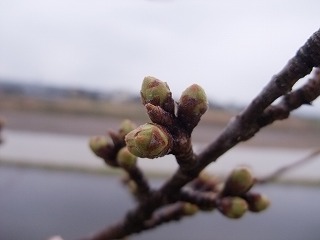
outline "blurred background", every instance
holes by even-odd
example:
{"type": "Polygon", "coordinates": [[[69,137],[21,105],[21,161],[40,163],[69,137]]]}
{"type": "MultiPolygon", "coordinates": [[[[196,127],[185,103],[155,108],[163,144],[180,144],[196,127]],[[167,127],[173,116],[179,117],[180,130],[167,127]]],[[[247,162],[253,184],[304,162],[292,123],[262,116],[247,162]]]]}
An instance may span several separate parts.
{"type": "MultiPolygon", "coordinates": [[[[3,142],[0,146],[0,239],[46,239],[50,236],[60,234],[68,240],[91,233],[122,218],[127,210],[133,207],[134,203],[119,181],[122,173],[111,170],[90,152],[87,141],[92,135],[104,135],[109,130],[116,130],[123,119],[129,118],[139,124],[149,121],[140,102],[139,92],[143,78],[150,75],[167,82],[176,101],[184,89],[194,83],[201,85],[209,96],[210,108],[194,132],[193,140],[196,151],[200,151],[221,132],[231,117],[238,113],[249,103],[319,27],[319,1],[229,1],[159,0],[81,1],[0,0],[0,118],[5,122],[1,134],[3,142]]],[[[258,187],[270,197],[272,205],[268,211],[260,215],[248,214],[240,221],[230,221],[217,213],[203,214],[132,237],[132,239],[213,239],[272,239],[319,239],[320,231],[317,224],[320,219],[320,210],[317,206],[320,199],[319,156],[311,162],[287,173],[278,182],[258,187]]],[[[208,168],[209,173],[224,176],[240,164],[250,165],[257,176],[265,176],[279,168],[305,156],[319,147],[320,137],[320,101],[316,100],[312,106],[304,106],[297,110],[289,120],[277,123],[259,132],[255,138],[231,150],[208,168]]],[[[159,186],[165,178],[176,170],[177,165],[171,156],[151,161],[139,160],[139,165],[148,175],[153,186],[159,186]]],[[[308,76],[297,83],[297,87],[306,82],[308,76]]]]}

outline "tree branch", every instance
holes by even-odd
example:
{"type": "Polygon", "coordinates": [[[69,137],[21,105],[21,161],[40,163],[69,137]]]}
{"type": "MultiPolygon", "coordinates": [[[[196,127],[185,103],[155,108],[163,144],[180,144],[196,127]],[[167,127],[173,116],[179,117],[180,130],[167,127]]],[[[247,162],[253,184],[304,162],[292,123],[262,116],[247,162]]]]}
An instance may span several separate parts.
{"type": "Polygon", "coordinates": [[[274,76],[266,86],[244,111],[232,119],[221,134],[221,135],[196,157],[195,155],[196,164],[191,168],[179,168],[175,174],[157,191],[151,192],[148,198],[138,204],[136,208],[128,213],[122,221],[110,227],[106,228],[99,233],[89,238],[91,240],[97,240],[118,239],[134,233],[137,233],[145,229],[145,222],[151,218],[156,210],[169,203],[177,201],[181,188],[189,182],[197,177],[206,166],[215,161],[223,154],[236,145],[251,138],[263,127],[277,119],[282,119],[287,116],[289,112],[305,103],[309,103],[319,96],[319,80],[312,81],[300,90],[295,91],[288,95],[294,84],[301,78],[310,73],[313,67],[319,67],[320,63],[320,30],[317,30],[298,51],[296,54],[278,74],[274,76]],[[274,101],[285,94],[286,96],[282,102],[275,107],[269,107],[274,101]]]}
{"type": "Polygon", "coordinates": [[[315,100],[320,94],[320,68],[315,68],[314,74],[312,78],[304,85],[300,88],[296,90],[289,93],[282,98],[281,102],[275,105],[271,105],[265,109],[265,110],[257,120],[256,122],[259,129],[263,127],[272,123],[277,120],[282,120],[289,117],[290,112],[300,107],[304,104],[311,105],[311,102],[315,100]]]}
{"type": "Polygon", "coordinates": [[[198,172],[215,160],[228,150],[240,142],[250,139],[260,129],[256,125],[257,120],[263,113],[267,107],[275,101],[279,97],[288,93],[296,82],[310,73],[313,67],[319,67],[320,63],[320,29],[314,33],[298,51],[296,54],[278,74],[273,77],[269,83],[242,113],[236,116],[228,125],[221,135],[199,155],[199,164],[197,168],[192,171],[198,172]]]}

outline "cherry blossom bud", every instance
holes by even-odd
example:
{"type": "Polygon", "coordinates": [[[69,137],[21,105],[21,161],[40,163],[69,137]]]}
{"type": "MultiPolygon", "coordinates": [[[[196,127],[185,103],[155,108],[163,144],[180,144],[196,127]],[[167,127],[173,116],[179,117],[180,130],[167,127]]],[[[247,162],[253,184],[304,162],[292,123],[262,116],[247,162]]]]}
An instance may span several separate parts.
{"type": "Polygon", "coordinates": [[[110,147],[112,147],[112,142],[111,144],[105,136],[93,136],[95,137],[91,137],[89,141],[89,145],[91,149],[97,156],[102,157],[103,157],[102,154],[110,147]]]}
{"type": "Polygon", "coordinates": [[[247,193],[245,196],[245,198],[248,204],[249,208],[250,211],[255,212],[260,212],[267,209],[269,206],[270,205],[270,201],[265,195],[257,193],[247,193]]]}
{"type": "Polygon", "coordinates": [[[218,201],[217,207],[220,212],[224,215],[229,218],[237,219],[242,217],[244,215],[248,208],[247,202],[243,199],[239,197],[224,197],[218,201]]]}
{"type": "Polygon", "coordinates": [[[138,157],[145,158],[155,158],[163,156],[170,152],[173,144],[173,141],[171,136],[162,126],[151,123],[146,124],[142,125],[137,128],[126,135],[125,140],[129,151],[133,154],[138,157]]]}
{"type": "Polygon", "coordinates": [[[179,102],[177,114],[180,121],[183,122],[188,130],[192,130],[198,123],[199,122],[202,115],[207,111],[208,107],[208,102],[207,97],[203,88],[196,84],[193,84],[184,91],[181,96],[179,102]]]}
{"type": "Polygon", "coordinates": [[[227,179],[224,187],[223,194],[226,195],[235,196],[239,196],[245,193],[252,187],[254,183],[254,179],[250,170],[246,167],[242,167],[234,169],[227,179]]]}
{"type": "Polygon", "coordinates": [[[119,166],[125,168],[125,169],[129,169],[135,166],[136,165],[137,157],[128,151],[127,147],[124,147],[118,152],[117,157],[117,161],[119,166]]]}
{"type": "Polygon", "coordinates": [[[188,216],[191,216],[197,213],[199,209],[197,205],[186,202],[185,204],[184,202],[183,209],[183,213],[188,216]]]}
{"type": "Polygon", "coordinates": [[[134,124],[131,120],[127,119],[123,121],[120,126],[119,132],[120,136],[125,137],[125,135],[129,133],[129,132],[133,130],[137,127],[136,124],[134,124]]]}
{"type": "Polygon", "coordinates": [[[174,113],[174,101],[172,98],[172,94],[166,82],[163,82],[153,77],[149,76],[148,76],[144,78],[140,93],[141,95],[142,102],[144,105],[148,103],[153,104],[151,105],[159,106],[165,110],[166,111],[172,114],[174,113]]]}

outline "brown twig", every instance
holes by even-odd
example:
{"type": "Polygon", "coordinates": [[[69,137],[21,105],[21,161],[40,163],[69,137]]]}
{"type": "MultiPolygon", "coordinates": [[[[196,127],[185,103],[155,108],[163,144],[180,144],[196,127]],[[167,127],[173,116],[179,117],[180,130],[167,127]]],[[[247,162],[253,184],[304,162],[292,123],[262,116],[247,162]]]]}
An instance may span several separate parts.
{"type": "Polygon", "coordinates": [[[180,202],[173,204],[160,209],[154,213],[151,219],[146,221],[144,227],[145,225],[145,229],[151,229],[156,227],[162,224],[167,223],[173,221],[177,221],[186,216],[185,211],[184,213],[185,204],[181,202],[180,202]]]}
{"type": "Polygon", "coordinates": [[[191,190],[187,191],[181,191],[179,195],[179,199],[182,201],[188,202],[196,205],[202,210],[210,210],[216,207],[216,202],[217,198],[219,195],[217,193],[209,192],[189,191],[191,190]]]}
{"type": "Polygon", "coordinates": [[[134,182],[136,187],[135,194],[135,195],[139,201],[141,201],[147,197],[149,195],[150,191],[150,187],[148,182],[140,168],[139,168],[136,166],[129,169],[124,169],[127,173],[130,180],[134,182]]]}
{"type": "Polygon", "coordinates": [[[298,167],[302,165],[306,164],[312,160],[316,159],[314,158],[320,155],[320,149],[317,149],[305,157],[287,165],[280,168],[275,171],[269,175],[265,177],[256,179],[256,183],[263,184],[270,182],[280,177],[285,173],[298,167]]]}
{"type": "Polygon", "coordinates": [[[320,94],[320,68],[315,68],[314,74],[312,78],[304,85],[296,90],[289,93],[282,98],[281,102],[275,105],[271,105],[267,108],[265,110],[257,120],[256,122],[258,127],[261,128],[272,123],[277,120],[282,120],[288,118],[290,114],[290,112],[300,107],[304,104],[311,105],[311,102],[315,100],[320,94]]]}

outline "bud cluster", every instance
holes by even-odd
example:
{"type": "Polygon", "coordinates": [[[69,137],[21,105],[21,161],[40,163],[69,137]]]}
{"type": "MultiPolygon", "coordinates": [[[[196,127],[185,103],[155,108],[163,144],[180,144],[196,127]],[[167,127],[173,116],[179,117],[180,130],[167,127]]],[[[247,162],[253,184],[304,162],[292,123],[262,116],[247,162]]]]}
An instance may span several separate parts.
{"type": "Polygon", "coordinates": [[[175,104],[169,87],[167,83],[153,77],[149,76],[144,78],[140,92],[142,102],[145,106],[152,123],[145,124],[130,132],[125,138],[126,143],[130,152],[138,157],[147,158],[157,158],[171,153],[175,155],[179,163],[189,166],[186,161],[193,161],[193,152],[189,151],[190,156],[186,156],[181,153],[186,149],[191,149],[189,139],[192,131],[208,108],[208,104],[207,97],[203,89],[199,86],[195,84],[187,88],[182,94],[175,111],[175,104]]]}
{"type": "Polygon", "coordinates": [[[168,84],[150,76],[144,79],[141,89],[141,100],[147,111],[151,122],[138,126],[128,120],[123,121],[118,132],[109,132],[109,136],[97,136],[90,139],[89,145],[92,151],[109,165],[113,167],[123,168],[127,175],[123,182],[127,185],[128,189],[135,198],[143,207],[144,212],[138,220],[144,220],[145,227],[150,228],[168,221],[177,220],[185,216],[191,216],[200,211],[211,211],[215,209],[228,218],[235,219],[241,218],[248,210],[252,212],[260,212],[268,208],[270,203],[267,197],[261,194],[250,191],[256,181],[247,166],[234,169],[223,184],[218,179],[203,173],[199,173],[202,162],[198,163],[200,157],[193,153],[191,142],[191,134],[208,108],[208,101],[204,90],[196,83],[184,90],[176,106],[168,84]],[[169,182],[158,192],[153,190],[137,165],[137,157],[154,159],[168,154],[174,154],[180,168],[169,182]],[[153,208],[153,202],[159,205],[159,209],[153,208]],[[144,208],[150,203],[149,209],[144,208]],[[150,215],[150,219],[143,218],[150,215]],[[189,186],[183,187],[188,182],[189,186]]]}
{"type": "MultiPolygon", "coordinates": [[[[97,136],[90,138],[89,145],[94,154],[103,159],[106,164],[112,167],[121,168],[126,174],[127,178],[124,182],[127,188],[134,198],[139,201],[147,196],[150,192],[150,187],[148,182],[143,173],[137,165],[137,156],[131,153],[129,149],[133,145],[127,145],[125,141],[125,137],[135,129],[136,129],[136,125],[129,120],[124,120],[121,124],[117,132],[109,132],[109,136],[97,136]]],[[[138,136],[137,142],[141,141],[138,136]]],[[[146,145],[151,143],[147,143],[143,143],[146,145]]]]}
{"type": "Polygon", "coordinates": [[[109,136],[95,136],[90,138],[89,142],[89,146],[94,154],[101,158],[109,165],[113,167],[121,167],[126,169],[130,168],[135,165],[137,157],[130,153],[127,148],[124,139],[127,134],[131,131],[136,128],[135,124],[129,120],[124,120],[121,124],[119,129],[117,133],[109,132],[109,136]]]}
{"type": "Polygon", "coordinates": [[[233,170],[226,180],[225,184],[221,192],[221,196],[217,201],[217,207],[220,212],[227,217],[236,219],[243,216],[247,210],[254,212],[260,212],[264,210],[269,206],[270,202],[267,197],[261,194],[249,192],[252,187],[253,187],[255,180],[250,170],[246,167],[240,167],[233,170]]]}
{"type": "Polygon", "coordinates": [[[270,203],[267,197],[262,194],[250,192],[255,182],[255,180],[250,170],[246,167],[241,167],[234,169],[229,176],[228,176],[223,186],[217,179],[202,173],[192,182],[188,185],[193,189],[193,193],[188,195],[191,202],[196,203],[199,208],[203,211],[211,211],[216,209],[225,216],[229,218],[236,219],[241,218],[248,210],[252,212],[260,212],[268,208],[270,203]]]}

